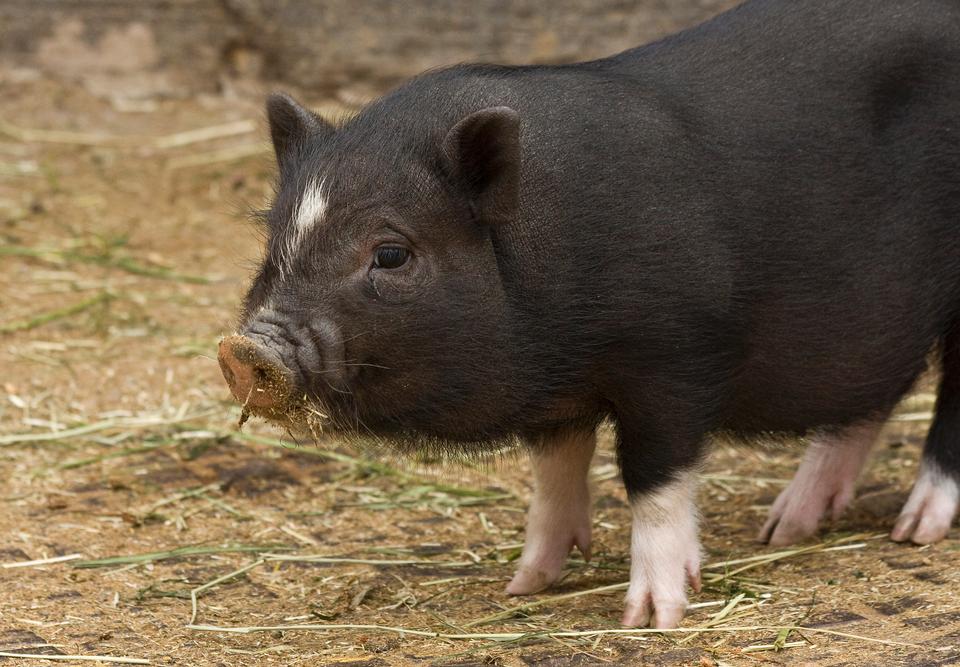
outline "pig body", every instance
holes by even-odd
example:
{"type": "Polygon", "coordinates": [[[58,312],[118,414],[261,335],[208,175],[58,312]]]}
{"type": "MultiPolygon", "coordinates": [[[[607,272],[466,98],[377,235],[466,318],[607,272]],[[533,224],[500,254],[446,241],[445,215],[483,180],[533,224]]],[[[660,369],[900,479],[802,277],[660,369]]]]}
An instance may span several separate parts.
{"type": "Polygon", "coordinates": [[[813,443],[796,480],[776,503],[762,536],[777,544],[812,534],[821,515],[841,512],[879,426],[938,350],[944,375],[920,478],[893,536],[926,543],[945,536],[956,510],[960,451],[960,6],[942,0],[752,1],[695,29],[606,59],[567,66],[460,66],[418,76],[336,129],[284,96],[272,97],[268,109],[281,172],[265,261],[248,295],[239,334],[263,354],[239,362],[227,342],[220,359],[237,398],[269,413],[269,396],[251,401],[260,365],[281,370],[332,431],[365,433],[422,446],[481,452],[518,439],[529,445],[534,459],[535,489],[524,555],[510,592],[536,591],[555,580],[572,545],[589,549],[589,501],[585,479],[596,425],[607,417],[616,425],[618,458],[634,515],[631,580],[624,623],[674,626],[683,614],[686,582],[697,585],[699,560],[692,481],[711,432],[754,438],[773,432],[811,436],[813,443]]]}

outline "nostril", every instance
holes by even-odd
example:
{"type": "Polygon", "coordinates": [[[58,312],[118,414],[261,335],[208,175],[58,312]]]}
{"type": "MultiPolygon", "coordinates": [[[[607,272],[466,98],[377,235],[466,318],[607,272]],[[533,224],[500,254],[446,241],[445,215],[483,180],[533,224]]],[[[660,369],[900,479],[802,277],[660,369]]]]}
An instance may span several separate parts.
{"type": "Polygon", "coordinates": [[[254,366],[253,371],[253,384],[256,391],[266,391],[274,382],[275,373],[273,367],[254,366]]]}

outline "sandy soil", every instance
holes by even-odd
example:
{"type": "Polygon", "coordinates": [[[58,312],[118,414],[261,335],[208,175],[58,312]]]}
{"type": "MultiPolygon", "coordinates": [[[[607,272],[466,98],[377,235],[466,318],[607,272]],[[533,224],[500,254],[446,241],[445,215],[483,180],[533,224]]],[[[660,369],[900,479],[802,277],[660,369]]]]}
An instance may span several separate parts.
{"type": "MultiPolygon", "coordinates": [[[[940,665],[960,662],[960,553],[955,533],[943,543],[925,548],[891,543],[885,537],[912,483],[931,397],[921,392],[886,430],[855,507],[804,552],[783,554],[753,542],[767,508],[796,467],[797,451],[738,450],[719,444],[707,468],[701,494],[708,583],[683,627],[716,626],[720,631],[697,634],[590,634],[617,629],[623,590],[594,591],[627,580],[628,517],[607,434],[594,463],[596,499],[594,560],[573,560],[563,582],[546,594],[518,601],[502,593],[519,550],[530,483],[520,459],[452,469],[385,460],[371,463],[342,448],[293,447],[281,434],[255,422],[236,432],[237,416],[214,359],[217,339],[229,330],[250,267],[259,254],[259,235],[245,218],[270,193],[271,155],[264,149],[259,89],[187,101],[157,101],[132,112],[91,96],[82,87],[57,84],[20,71],[0,74],[0,134],[0,536],[0,663],[51,664],[42,658],[2,658],[2,652],[123,657],[161,665],[527,665],[696,664],[940,665]],[[312,625],[314,630],[270,630],[237,635],[191,627],[191,591],[199,591],[196,625],[230,627],[312,625]],[[207,140],[177,133],[229,124],[235,134],[207,140]],[[24,561],[61,557],[63,562],[17,567],[24,561]],[[402,630],[473,636],[466,638],[427,637],[402,630]],[[202,586],[247,566],[251,569],[201,590],[202,586]],[[773,559],[728,565],[723,562],[766,555],[773,559]],[[518,611],[510,608],[533,600],[543,604],[518,611]],[[713,618],[738,597],[728,615],[713,618]],[[80,134],[43,134],[39,128],[80,134]]],[[[308,100],[331,110],[336,100],[308,100]]]]}

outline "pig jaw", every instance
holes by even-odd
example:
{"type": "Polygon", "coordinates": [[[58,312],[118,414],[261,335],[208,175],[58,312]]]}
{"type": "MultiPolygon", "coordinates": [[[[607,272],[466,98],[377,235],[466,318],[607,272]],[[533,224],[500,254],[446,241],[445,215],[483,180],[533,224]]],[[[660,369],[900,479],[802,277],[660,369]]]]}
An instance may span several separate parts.
{"type": "MultiPolygon", "coordinates": [[[[243,409],[241,425],[252,415],[263,418],[300,436],[317,440],[333,435],[379,451],[385,444],[400,453],[415,454],[427,452],[430,456],[487,455],[516,448],[521,440],[508,420],[490,419],[485,407],[490,402],[477,399],[469,384],[444,384],[442,378],[427,389],[429,400],[423,398],[424,390],[414,372],[359,361],[370,359],[356,349],[347,350],[344,343],[361,336],[342,334],[330,317],[315,316],[303,323],[269,306],[256,308],[236,332],[220,341],[218,358],[226,383],[243,409]],[[419,403],[431,404],[435,398],[445,399],[445,394],[463,396],[466,404],[438,411],[408,411],[419,403]],[[390,380],[390,389],[379,388],[380,380],[390,380]]],[[[514,403],[505,399],[499,404],[508,408],[514,403]]]]}

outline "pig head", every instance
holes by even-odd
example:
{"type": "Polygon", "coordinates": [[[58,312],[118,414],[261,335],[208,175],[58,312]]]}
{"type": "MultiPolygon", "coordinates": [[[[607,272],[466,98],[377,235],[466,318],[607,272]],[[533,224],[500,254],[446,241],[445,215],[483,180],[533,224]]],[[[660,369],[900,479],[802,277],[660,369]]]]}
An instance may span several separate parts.
{"type": "Polygon", "coordinates": [[[273,205],[263,216],[267,251],[247,296],[237,332],[220,341],[219,362],[232,393],[248,412],[292,426],[356,435],[471,447],[509,437],[523,404],[515,388],[524,384],[524,368],[516,361],[523,353],[496,244],[499,230],[516,217],[519,204],[520,118],[510,107],[483,108],[446,127],[437,124],[406,133],[377,117],[339,129],[280,93],[268,99],[268,117],[280,173],[273,205]],[[390,143],[371,141],[370,132],[393,133],[390,143]]]}

